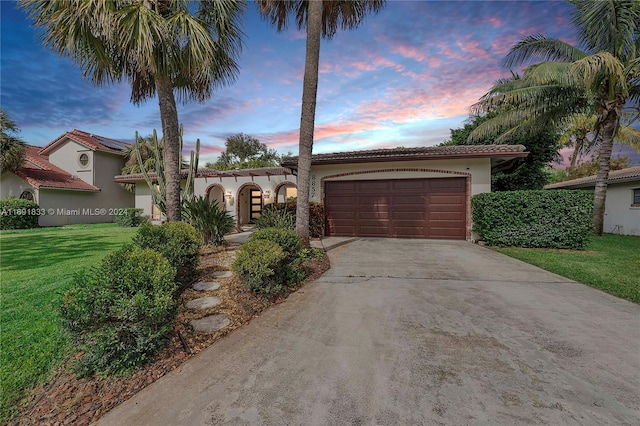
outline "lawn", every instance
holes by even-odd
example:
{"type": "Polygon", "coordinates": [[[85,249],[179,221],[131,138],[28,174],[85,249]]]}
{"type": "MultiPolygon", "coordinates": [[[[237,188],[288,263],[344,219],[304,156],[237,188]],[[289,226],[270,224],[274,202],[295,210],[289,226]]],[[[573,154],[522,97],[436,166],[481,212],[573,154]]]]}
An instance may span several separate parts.
{"type": "Polygon", "coordinates": [[[61,329],[58,313],[58,308],[62,295],[69,287],[74,274],[97,263],[109,252],[130,241],[135,229],[118,227],[113,224],[99,224],[0,232],[0,276],[1,282],[0,337],[0,424],[4,424],[16,412],[18,403],[33,386],[47,379],[55,368],[69,351],[70,346],[61,329]]]}
{"type": "Polygon", "coordinates": [[[640,266],[640,237],[605,234],[601,237],[592,237],[591,241],[585,251],[575,251],[544,249],[500,248],[497,250],[502,253],[587,285],[597,288],[611,294],[640,304],[640,279],[638,273],[640,266]]]}

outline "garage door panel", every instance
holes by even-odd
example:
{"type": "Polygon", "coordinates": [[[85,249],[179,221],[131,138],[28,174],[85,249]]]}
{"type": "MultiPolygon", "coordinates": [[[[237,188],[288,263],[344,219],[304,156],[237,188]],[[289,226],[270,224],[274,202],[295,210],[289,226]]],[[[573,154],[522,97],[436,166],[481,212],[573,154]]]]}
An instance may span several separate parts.
{"type": "Polygon", "coordinates": [[[417,238],[449,238],[464,239],[466,235],[466,178],[433,178],[421,179],[333,182],[325,182],[325,207],[327,218],[327,235],[417,238]]]}

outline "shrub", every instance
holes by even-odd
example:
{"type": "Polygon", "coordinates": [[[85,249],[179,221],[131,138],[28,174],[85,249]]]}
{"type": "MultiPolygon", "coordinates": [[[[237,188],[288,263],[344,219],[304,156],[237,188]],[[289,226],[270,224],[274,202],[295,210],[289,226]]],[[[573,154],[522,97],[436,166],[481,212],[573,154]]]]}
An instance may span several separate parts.
{"type": "Polygon", "coordinates": [[[549,190],[539,190],[535,191],[521,191],[486,193],[475,195],[472,199],[474,230],[479,234],[480,239],[493,246],[509,246],[543,248],[584,249],[592,233],[593,193],[589,191],[549,190]]]}
{"type": "MultiPolygon", "coordinates": [[[[310,212],[309,229],[310,237],[317,238],[324,236],[324,211],[322,203],[310,203],[310,212]]],[[[286,203],[276,203],[267,205],[263,211],[263,216],[269,209],[284,210],[290,213],[294,218],[295,223],[295,218],[297,206],[296,202],[288,202],[286,203]]]]}
{"type": "Polygon", "coordinates": [[[142,216],[143,209],[135,208],[125,208],[120,210],[115,217],[115,221],[119,226],[124,227],[137,227],[146,221],[146,218],[142,216]]]}
{"type": "Polygon", "coordinates": [[[200,247],[200,237],[197,232],[191,225],[181,222],[169,222],[157,227],[147,223],[141,226],[133,239],[134,244],[142,248],[154,250],[162,254],[176,270],[175,281],[184,286],[190,283],[194,278],[198,262],[200,247]]]}
{"type": "Polygon", "coordinates": [[[236,259],[231,266],[234,271],[251,290],[257,293],[267,295],[273,295],[281,293],[285,291],[287,287],[287,283],[283,282],[283,278],[280,271],[288,255],[276,243],[266,240],[253,240],[244,244],[238,249],[236,259]]]}
{"type": "Polygon", "coordinates": [[[0,199],[0,230],[23,229],[35,228],[38,227],[38,219],[42,211],[36,202],[29,200],[12,197],[5,199],[0,199]]]}
{"type": "Polygon", "coordinates": [[[162,255],[154,251],[127,245],[105,257],[99,267],[75,277],[73,287],[64,295],[60,313],[65,327],[82,346],[84,353],[80,362],[80,370],[83,374],[100,373],[114,374],[139,367],[163,346],[171,329],[176,306],[176,286],[174,282],[175,270],[162,255]]]}
{"type": "Polygon", "coordinates": [[[183,208],[184,216],[188,221],[197,231],[200,234],[203,244],[223,245],[224,241],[224,236],[235,228],[235,223],[234,218],[226,211],[224,207],[220,207],[217,200],[211,201],[204,197],[200,196],[183,202],[183,208]]]}
{"type": "Polygon", "coordinates": [[[268,204],[263,211],[262,215],[255,221],[256,229],[277,228],[295,230],[295,213],[288,212],[284,207],[276,208],[270,208],[268,204]]]}
{"type": "Polygon", "coordinates": [[[266,228],[254,232],[249,239],[249,241],[260,240],[266,240],[274,242],[280,246],[287,256],[286,261],[291,262],[302,249],[302,244],[300,238],[293,230],[277,228],[266,228]]]}

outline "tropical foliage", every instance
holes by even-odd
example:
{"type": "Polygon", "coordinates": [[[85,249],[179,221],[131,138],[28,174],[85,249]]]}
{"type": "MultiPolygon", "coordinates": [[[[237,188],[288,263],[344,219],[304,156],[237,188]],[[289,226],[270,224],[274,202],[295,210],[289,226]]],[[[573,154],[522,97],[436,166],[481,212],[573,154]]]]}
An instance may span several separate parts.
{"type": "Polygon", "coordinates": [[[1,173],[7,170],[14,171],[20,167],[23,161],[26,147],[24,142],[16,135],[20,130],[16,123],[12,120],[4,110],[0,108],[0,173],[1,173]]]}
{"type": "Polygon", "coordinates": [[[318,79],[320,44],[321,37],[331,39],[336,33],[339,27],[345,30],[357,28],[364,20],[367,14],[381,10],[385,4],[385,0],[312,1],[296,0],[290,1],[282,0],[257,0],[259,13],[280,31],[288,27],[290,17],[294,16],[297,29],[306,29],[306,55],[303,87],[298,162],[298,199],[296,217],[296,231],[301,238],[305,246],[309,247],[309,197],[311,169],[311,158],[313,146],[318,79]]]}
{"type": "Polygon", "coordinates": [[[233,83],[239,70],[236,60],[241,49],[240,21],[247,3],[241,0],[215,1],[187,1],[140,0],[102,1],[88,0],[66,1],[34,0],[20,0],[20,4],[27,10],[37,26],[42,29],[41,38],[43,43],[61,56],[69,57],[82,68],[83,74],[98,85],[126,80],[131,86],[131,101],[137,104],[158,96],[163,131],[166,184],[167,216],[169,220],[181,220],[180,188],[180,137],[176,98],[185,102],[191,100],[203,101],[209,98],[215,88],[233,83]]]}
{"type": "Polygon", "coordinates": [[[278,167],[282,158],[275,150],[270,149],[256,138],[242,133],[237,133],[227,138],[225,142],[226,149],[215,163],[207,163],[206,167],[218,170],[228,170],[267,167],[278,167]]]}
{"type": "Polygon", "coordinates": [[[540,35],[527,36],[514,46],[504,60],[504,65],[509,68],[531,63],[524,71],[523,76],[499,81],[492,88],[473,108],[475,113],[498,112],[497,116],[478,127],[470,136],[471,140],[498,135],[496,142],[508,140],[515,134],[534,134],[541,129],[562,129],[568,117],[578,113],[597,116],[594,132],[600,140],[600,157],[595,192],[593,220],[596,235],[602,235],[607,182],[613,141],[620,133],[623,110],[629,108],[638,116],[637,108],[640,100],[640,3],[636,0],[569,0],[575,6],[571,21],[578,34],[579,48],[565,42],[540,35]]]}
{"type": "Polygon", "coordinates": [[[186,219],[196,230],[199,234],[203,244],[223,245],[224,241],[224,236],[233,230],[235,226],[234,218],[227,212],[224,206],[220,206],[217,200],[212,201],[201,196],[183,200],[183,219],[186,219]]]}

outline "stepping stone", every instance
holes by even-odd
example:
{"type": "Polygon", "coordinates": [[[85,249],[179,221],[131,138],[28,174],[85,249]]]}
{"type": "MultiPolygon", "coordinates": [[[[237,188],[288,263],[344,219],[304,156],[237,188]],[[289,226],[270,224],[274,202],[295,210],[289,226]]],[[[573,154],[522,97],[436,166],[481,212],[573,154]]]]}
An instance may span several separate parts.
{"type": "Polygon", "coordinates": [[[202,333],[212,333],[217,331],[231,324],[231,321],[224,315],[220,314],[216,314],[205,317],[201,319],[195,320],[190,321],[191,326],[193,327],[194,331],[202,333]]]}
{"type": "Polygon", "coordinates": [[[191,310],[202,310],[220,305],[223,302],[217,297],[203,297],[186,302],[186,307],[191,310]]]}
{"type": "Polygon", "coordinates": [[[233,276],[233,272],[231,271],[217,271],[219,272],[215,272],[211,275],[215,278],[228,278],[233,276]]]}
{"type": "Polygon", "coordinates": [[[199,282],[193,285],[193,289],[197,291],[213,291],[218,290],[221,286],[221,284],[217,282],[199,282]]]}

